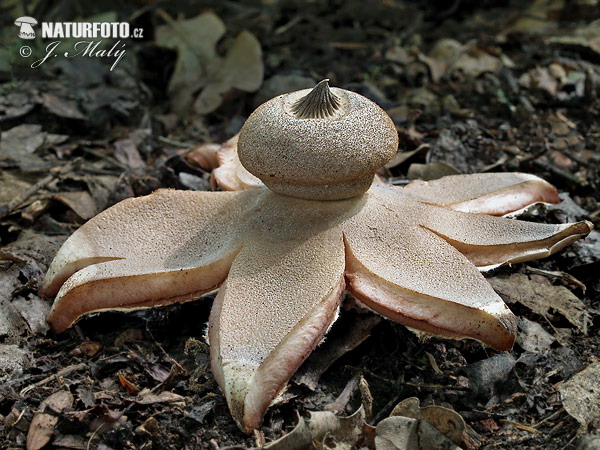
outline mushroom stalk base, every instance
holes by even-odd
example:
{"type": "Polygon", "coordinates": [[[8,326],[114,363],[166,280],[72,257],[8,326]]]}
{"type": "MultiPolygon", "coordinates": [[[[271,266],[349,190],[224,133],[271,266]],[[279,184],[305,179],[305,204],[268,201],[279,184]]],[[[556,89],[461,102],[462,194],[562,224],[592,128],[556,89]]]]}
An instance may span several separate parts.
{"type": "Polygon", "coordinates": [[[307,185],[283,183],[271,181],[263,179],[263,181],[268,188],[277,193],[293,197],[310,200],[326,201],[341,200],[358,196],[367,191],[373,182],[374,175],[369,175],[359,179],[341,183],[322,185],[307,185]]]}

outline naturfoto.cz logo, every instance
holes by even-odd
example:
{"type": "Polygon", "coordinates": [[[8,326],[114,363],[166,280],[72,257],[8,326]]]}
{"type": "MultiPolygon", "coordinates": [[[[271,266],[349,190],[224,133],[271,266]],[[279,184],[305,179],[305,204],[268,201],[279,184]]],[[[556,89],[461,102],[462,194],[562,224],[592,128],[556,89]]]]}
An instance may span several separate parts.
{"type": "MultiPolygon", "coordinates": [[[[110,69],[112,71],[126,54],[125,44],[120,40],[131,38],[139,39],[143,37],[143,29],[137,28],[131,29],[130,24],[126,22],[41,22],[41,39],[54,39],[54,41],[47,44],[45,50],[45,55],[31,64],[31,68],[37,68],[46,62],[52,57],[62,56],[66,58],[81,57],[110,58],[114,59],[110,69]],[[104,45],[103,39],[118,39],[110,48],[104,45]],[[81,41],[65,43],[59,39],[82,39],[81,41]]],[[[33,26],[38,24],[37,20],[31,17],[21,17],[15,21],[15,25],[19,26],[19,37],[23,39],[34,39],[36,35],[33,26]]],[[[28,46],[22,46],[19,52],[22,57],[30,57],[33,50],[28,46]]]]}
{"type": "Polygon", "coordinates": [[[33,28],[34,25],[37,25],[37,20],[31,17],[24,16],[19,18],[15,20],[15,25],[19,27],[19,38],[30,40],[35,38],[35,32],[33,28]]]}

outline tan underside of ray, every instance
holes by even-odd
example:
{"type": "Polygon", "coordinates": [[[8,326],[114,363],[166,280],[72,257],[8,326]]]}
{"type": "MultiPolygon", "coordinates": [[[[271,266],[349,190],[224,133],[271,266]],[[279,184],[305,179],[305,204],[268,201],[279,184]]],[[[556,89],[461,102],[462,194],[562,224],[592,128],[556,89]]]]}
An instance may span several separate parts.
{"type": "Polygon", "coordinates": [[[54,331],[60,333],[69,327],[81,316],[87,313],[108,310],[126,310],[162,306],[192,300],[203,294],[216,289],[226,277],[236,253],[235,251],[209,264],[194,268],[159,271],[155,267],[151,273],[135,274],[127,260],[111,261],[90,266],[78,271],[67,280],[59,292],[48,319],[54,331]]]}
{"type": "Polygon", "coordinates": [[[372,309],[387,317],[426,332],[454,338],[467,337],[478,339],[496,348],[503,349],[510,348],[514,340],[515,325],[513,315],[475,267],[459,252],[439,237],[420,226],[406,224],[393,208],[393,204],[382,206],[372,199],[361,213],[343,225],[346,248],[346,274],[349,290],[372,309]]]}
{"type": "Polygon", "coordinates": [[[244,223],[255,201],[247,192],[233,193],[215,193],[162,190],[148,196],[124,201],[110,208],[89,221],[73,234],[60,249],[45,278],[43,293],[51,297],[60,288],[49,319],[55,330],[62,331],[82,314],[98,310],[121,308],[137,308],[171,303],[190,299],[219,285],[227,274],[227,270],[241,243],[238,233],[239,224],[244,223]]]}
{"type": "MultiPolygon", "coordinates": [[[[116,257],[96,257],[74,256],[72,259],[66,256],[66,251],[58,253],[51,267],[52,272],[49,270],[43,282],[43,286],[40,290],[41,297],[51,297],[56,296],[61,287],[66,281],[70,277],[76,272],[85,268],[91,265],[121,259],[116,257]],[[63,262],[54,264],[59,255],[63,258],[63,262]]],[[[76,248],[70,242],[68,247],[76,248]]]]}
{"type": "Polygon", "coordinates": [[[249,432],[259,426],[266,409],[303,361],[317,345],[334,319],[344,287],[344,252],[341,230],[333,228],[302,240],[288,236],[289,241],[279,240],[275,241],[260,232],[250,239],[235,259],[227,280],[216,299],[211,314],[209,331],[212,367],[218,382],[224,392],[233,415],[241,428],[249,432]]]}
{"type": "Polygon", "coordinates": [[[219,167],[213,170],[212,176],[217,185],[223,190],[234,191],[255,188],[264,186],[260,179],[253,175],[244,168],[240,162],[237,150],[237,146],[239,135],[238,133],[222,145],[218,152],[219,167]]]}
{"type": "Polygon", "coordinates": [[[549,256],[573,242],[589,234],[593,227],[591,223],[586,221],[569,224],[543,224],[483,215],[477,215],[449,210],[442,207],[428,206],[420,211],[418,223],[443,238],[468,257],[471,262],[482,269],[495,267],[503,264],[529,261],[549,256]]]}
{"type": "Polygon", "coordinates": [[[593,227],[591,223],[585,221],[572,224],[564,224],[564,228],[548,238],[542,240],[515,244],[511,244],[487,246],[480,246],[471,244],[467,244],[452,239],[440,233],[436,233],[462,253],[474,264],[483,271],[494,268],[500,265],[510,263],[519,263],[547,257],[555,253],[574,242],[589,234],[593,227]]]}
{"type": "Polygon", "coordinates": [[[443,177],[437,180],[429,181],[415,180],[402,189],[406,192],[413,195],[425,203],[446,207],[457,211],[486,214],[500,216],[514,212],[536,203],[559,203],[560,199],[554,187],[542,179],[533,175],[521,173],[488,173],[484,174],[458,175],[443,177]]]}
{"type": "Polygon", "coordinates": [[[593,225],[585,221],[573,224],[543,224],[516,220],[499,217],[455,211],[447,208],[423,203],[406,194],[402,188],[389,187],[383,188],[374,186],[368,193],[376,199],[374,204],[380,203],[382,209],[393,210],[398,223],[417,224],[432,231],[446,240],[466,255],[477,266],[483,271],[506,263],[527,261],[544,257],[559,250],[574,241],[588,234],[593,225]]]}

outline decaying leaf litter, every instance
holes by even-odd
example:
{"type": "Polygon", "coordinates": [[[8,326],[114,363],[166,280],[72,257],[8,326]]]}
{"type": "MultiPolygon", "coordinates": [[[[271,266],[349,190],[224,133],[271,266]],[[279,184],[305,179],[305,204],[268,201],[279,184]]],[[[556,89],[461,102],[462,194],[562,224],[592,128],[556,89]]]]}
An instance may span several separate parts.
{"type": "Polygon", "coordinates": [[[540,175],[557,186],[566,200],[544,214],[529,210],[527,219],[560,221],[598,218],[598,28],[588,18],[597,17],[598,5],[591,3],[535,3],[526,9],[462,3],[454,10],[419,7],[398,2],[346,2],[336,7],[289,2],[257,7],[208,4],[199,9],[161,5],[138,11],[70,10],[66,4],[52,8],[39,2],[39,17],[92,18],[101,14],[137,21],[148,33],[113,74],[93,60],[59,61],[34,74],[18,64],[4,73],[0,99],[2,138],[0,146],[2,267],[0,288],[1,446],[38,448],[47,441],[60,448],[215,448],[235,445],[245,447],[306,435],[319,448],[346,448],[363,445],[397,449],[425,439],[448,440],[461,447],[544,448],[590,445],[598,433],[597,386],[598,232],[553,258],[491,273],[488,279],[520,318],[518,344],[512,352],[498,354],[476,343],[419,339],[402,327],[378,319],[356,332],[364,314],[349,301],[329,337],[294,379],[258,434],[248,439],[238,432],[208,368],[208,354],[198,322],[207,321],[211,300],[129,315],[107,314],[87,319],[65,337],[48,334],[44,319],[50,304],[37,296],[37,287],[49,262],[65,238],[89,217],[124,198],[146,194],[160,187],[209,189],[209,167],[194,157],[194,145],[223,141],[235,134],[255,105],[279,93],[307,87],[326,76],[340,86],[361,92],[383,106],[397,124],[405,156],[387,168],[390,181],[401,185],[408,177],[433,179],[447,174],[518,170],[540,175]],[[456,411],[466,426],[460,442],[419,410],[433,406],[456,411]],[[193,22],[208,24],[195,37],[193,22]],[[397,408],[416,396],[416,407],[397,408]],[[198,41],[212,45],[186,45],[198,41]]]}

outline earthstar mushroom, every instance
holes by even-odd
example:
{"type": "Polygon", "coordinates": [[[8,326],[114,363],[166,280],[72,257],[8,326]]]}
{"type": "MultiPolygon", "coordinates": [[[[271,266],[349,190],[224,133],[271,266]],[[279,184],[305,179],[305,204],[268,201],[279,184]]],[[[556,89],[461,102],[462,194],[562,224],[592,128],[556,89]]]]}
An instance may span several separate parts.
{"type": "Polygon", "coordinates": [[[394,155],[398,139],[391,119],[375,104],[352,92],[328,87],[323,81],[313,89],[279,96],[263,104],[250,116],[239,136],[239,154],[242,165],[267,185],[235,192],[201,192],[160,190],[148,196],[123,201],[88,221],[67,240],[50,266],[41,293],[56,298],[48,319],[56,333],[64,331],[84,314],[105,310],[144,308],[192,300],[219,287],[208,322],[212,370],[239,427],[248,433],[260,426],[265,411],[334,322],[345,289],[367,308],[414,329],[453,339],[475,338],[498,350],[511,349],[516,335],[515,317],[479,272],[499,265],[545,257],[589,233],[593,226],[588,221],[559,225],[524,222],[499,217],[538,202],[559,202],[555,188],[537,177],[516,173],[464,175],[413,183],[404,188],[372,184],[374,171],[394,155]]]}
{"type": "Polygon", "coordinates": [[[261,105],[250,116],[241,130],[238,143],[238,151],[241,164],[252,174],[260,179],[273,191],[290,196],[315,200],[337,200],[354,197],[363,193],[371,186],[375,172],[395,155],[398,145],[398,135],[392,120],[376,104],[356,93],[336,88],[330,89],[327,80],[323,80],[313,89],[302,90],[278,97],[261,105]]]}

